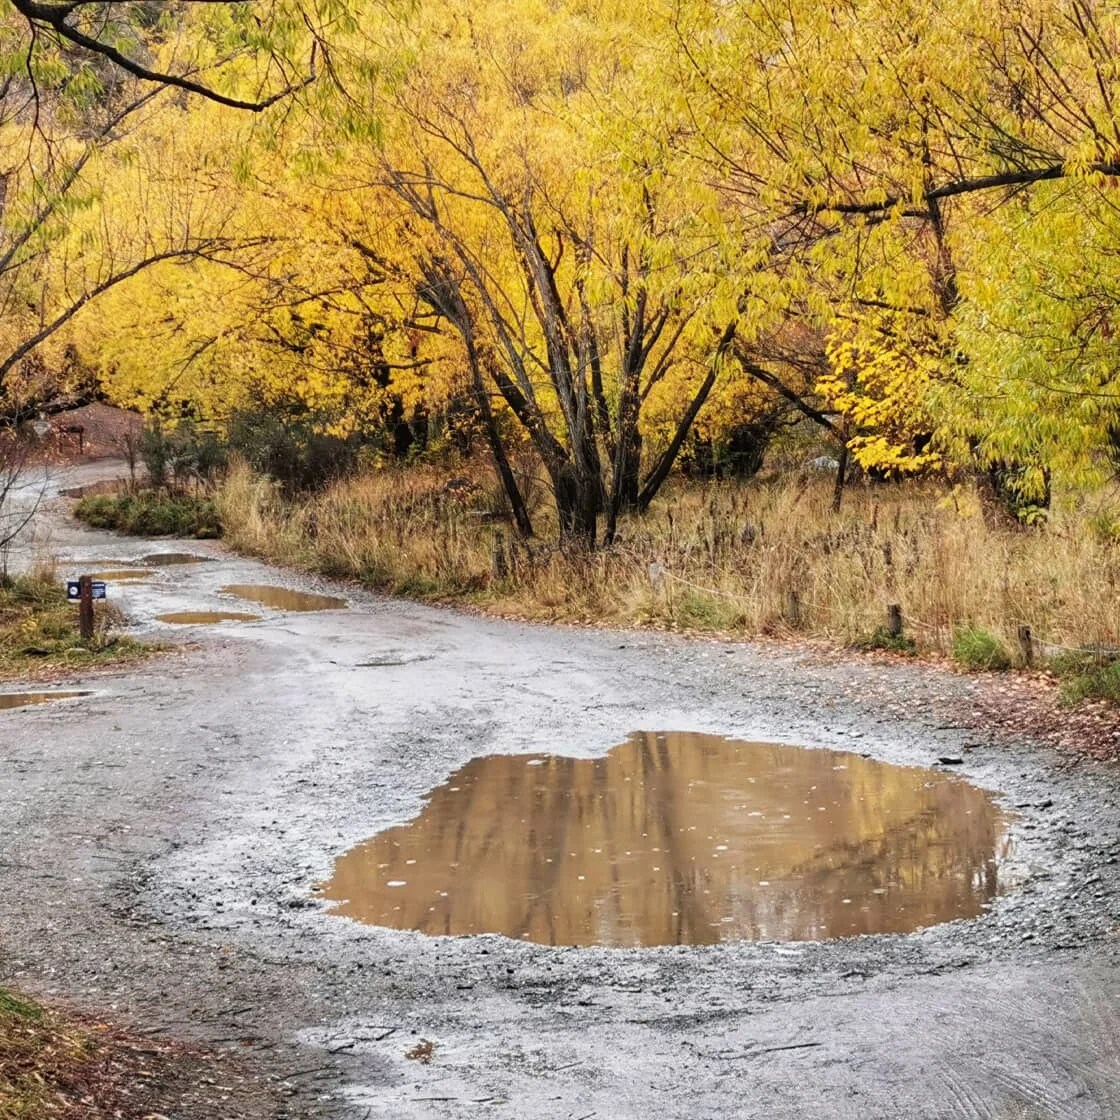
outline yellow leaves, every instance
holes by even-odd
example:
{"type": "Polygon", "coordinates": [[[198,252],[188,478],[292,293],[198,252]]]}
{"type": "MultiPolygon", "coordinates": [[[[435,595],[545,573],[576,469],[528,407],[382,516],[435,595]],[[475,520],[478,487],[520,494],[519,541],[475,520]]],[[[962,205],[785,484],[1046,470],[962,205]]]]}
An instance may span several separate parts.
{"type": "Polygon", "coordinates": [[[907,317],[896,313],[882,312],[866,316],[855,325],[837,320],[826,349],[830,365],[814,386],[830,412],[842,417],[850,434],[849,447],[861,467],[899,473],[912,473],[940,465],[940,454],[927,448],[935,427],[926,406],[928,390],[938,365],[935,336],[926,328],[901,322],[907,317]],[[918,436],[922,450],[915,449],[918,436]],[[910,327],[904,334],[900,326],[910,327]]]}

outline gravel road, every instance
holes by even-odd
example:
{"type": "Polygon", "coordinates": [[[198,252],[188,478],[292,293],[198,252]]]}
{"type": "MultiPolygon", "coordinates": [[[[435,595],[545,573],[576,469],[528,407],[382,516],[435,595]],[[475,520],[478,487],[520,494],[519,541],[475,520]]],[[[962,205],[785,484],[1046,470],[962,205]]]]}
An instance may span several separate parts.
{"type": "MultiPolygon", "coordinates": [[[[157,550],[196,551],[214,562],[159,569],[150,580],[111,589],[140,632],[184,644],[182,650],[118,676],[69,677],[62,683],[94,690],[89,697],[0,713],[0,980],[106,1012],[152,1033],[239,1051],[252,1084],[217,1085],[178,1116],[559,1120],[1013,1118],[1120,1117],[1120,789],[1115,768],[1072,760],[1031,742],[1008,745],[950,718],[984,682],[921,665],[829,662],[752,645],[514,624],[396,602],[235,557],[214,542],[141,541],[83,529],[67,519],[64,499],[50,500],[15,563],[41,551],[80,560],[135,559],[157,550]],[[359,925],[327,913],[313,893],[342,852],[381,829],[415,817],[424,794],[477,754],[548,752],[596,758],[637,729],[685,730],[866,752],[889,763],[932,765],[939,756],[963,756],[962,774],[1012,809],[1017,885],[981,917],[902,936],[631,950],[553,948],[492,936],[438,938],[359,925]],[[298,614],[260,608],[260,622],[174,629],[153,620],[169,610],[255,609],[217,594],[229,583],[275,584],[345,596],[348,610],[298,614]],[[433,1043],[429,1062],[407,1057],[422,1039],[433,1043]]],[[[102,463],[61,472],[51,490],[83,483],[111,469],[102,463]]]]}

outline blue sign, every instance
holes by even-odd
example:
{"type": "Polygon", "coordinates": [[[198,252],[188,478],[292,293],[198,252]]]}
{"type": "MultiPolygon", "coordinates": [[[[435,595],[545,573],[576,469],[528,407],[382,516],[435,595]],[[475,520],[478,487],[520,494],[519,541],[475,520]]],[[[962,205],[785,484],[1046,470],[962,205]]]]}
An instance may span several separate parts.
{"type": "MultiPolygon", "coordinates": [[[[106,590],[107,584],[103,581],[92,581],[91,587],[93,599],[106,599],[107,595],[106,590]]],[[[80,581],[72,580],[67,581],[67,596],[68,600],[76,601],[80,599],[80,581]]]]}

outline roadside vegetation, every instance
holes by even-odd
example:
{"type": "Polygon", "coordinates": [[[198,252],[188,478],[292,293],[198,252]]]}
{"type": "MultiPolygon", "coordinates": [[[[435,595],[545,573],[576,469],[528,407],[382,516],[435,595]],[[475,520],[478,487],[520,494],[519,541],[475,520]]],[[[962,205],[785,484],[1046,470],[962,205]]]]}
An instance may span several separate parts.
{"type": "Polygon", "coordinates": [[[0,1120],[37,1120],[48,1117],[75,1118],[102,1114],[87,1102],[91,1074],[99,1077],[98,1067],[103,1057],[89,1032],[65,1023],[33,1002],[0,987],[0,1120]]]}
{"type": "Polygon", "coordinates": [[[74,509],[75,516],[92,528],[113,530],[124,534],[149,537],[168,536],[207,539],[220,537],[221,529],[217,508],[212,498],[204,494],[172,494],[151,490],[145,490],[115,495],[94,495],[80,499],[74,509]]]}
{"type": "Polygon", "coordinates": [[[95,603],[95,632],[89,643],[83,643],[79,634],[77,605],[67,601],[65,589],[52,570],[42,570],[32,574],[0,578],[0,679],[29,678],[53,673],[60,669],[77,670],[139,658],[156,648],[114,631],[125,621],[118,610],[106,602],[95,603]]]}
{"type": "MultiPolygon", "coordinates": [[[[975,488],[914,483],[852,485],[839,512],[833,508],[833,483],[812,469],[748,482],[675,481],[648,514],[622,519],[613,547],[590,552],[519,537],[504,511],[501,494],[487,475],[427,466],[368,471],[293,499],[242,464],[234,466],[216,494],[227,539],[234,548],[290,565],[356,580],[385,592],[435,601],[452,601],[530,619],[672,629],[750,636],[816,637],[859,648],[945,655],[970,670],[1000,670],[1027,663],[1068,671],[1079,663],[1061,655],[1074,648],[1095,664],[1107,664],[1120,647],[1120,553],[1097,512],[1074,505],[1033,528],[991,514],[975,488]],[[900,607],[902,632],[889,632],[889,607],[900,607]],[[1020,640],[1023,626],[1030,627],[1029,647],[1020,640]]],[[[547,503],[541,498],[539,516],[547,519],[547,503]]]]}
{"type": "Polygon", "coordinates": [[[163,1114],[168,1089],[214,1071],[199,1067],[201,1057],[148,1038],[134,1037],[101,1023],[45,1007],[15,991],[0,987],[0,1120],[149,1120],[163,1114]]]}

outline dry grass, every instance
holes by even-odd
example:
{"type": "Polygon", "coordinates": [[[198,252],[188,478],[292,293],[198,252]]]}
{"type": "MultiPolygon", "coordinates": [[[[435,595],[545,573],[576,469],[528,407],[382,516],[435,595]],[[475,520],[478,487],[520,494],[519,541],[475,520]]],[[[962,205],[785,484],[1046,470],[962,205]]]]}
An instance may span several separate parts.
{"type": "Polygon", "coordinates": [[[386,592],[436,600],[465,599],[489,609],[531,618],[756,634],[798,632],[850,643],[865,642],[885,622],[888,603],[901,604],[907,634],[922,651],[950,652],[960,630],[984,630],[1018,655],[1017,627],[1028,624],[1047,653],[1062,646],[1095,648],[1120,646],[1120,551],[1108,516],[1070,509],[1057,512],[1045,528],[1025,529],[990,522],[973,494],[924,485],[854,487],[838,515],[830,511],[831,487],[827,479],[799,477],[776,483],[674,485],[646,516],[625,520],[616,547],[592,555],[568,554],[546,540],[520,542],[499,515],[501,504],[489,480],[448,488],[446,477],[426,468],[378,472],[343,482],[298,505],[284,504],[269,485],[235,466],[218,499],[228,540],[243,551],[365,583],[386,592]]]}

